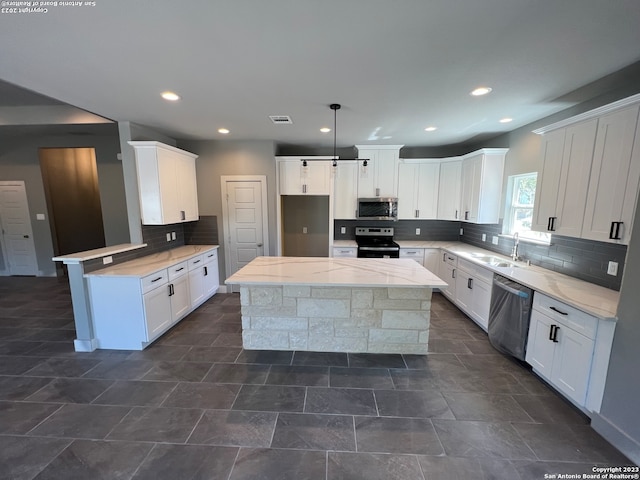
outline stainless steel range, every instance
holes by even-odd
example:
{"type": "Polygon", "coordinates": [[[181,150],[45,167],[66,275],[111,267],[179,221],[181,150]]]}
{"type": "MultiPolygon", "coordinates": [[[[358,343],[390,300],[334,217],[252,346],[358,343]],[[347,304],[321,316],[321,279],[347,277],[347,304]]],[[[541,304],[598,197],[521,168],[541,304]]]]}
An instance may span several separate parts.
{"type": "Polygon", "coordinates": [[[390,227],[357,227],[355,232],[356,234],[356,242],[358,246],[357,255],[358,258],[399,258],[400,247],[397,243],[393,241],[394,229],[390,227]]]}

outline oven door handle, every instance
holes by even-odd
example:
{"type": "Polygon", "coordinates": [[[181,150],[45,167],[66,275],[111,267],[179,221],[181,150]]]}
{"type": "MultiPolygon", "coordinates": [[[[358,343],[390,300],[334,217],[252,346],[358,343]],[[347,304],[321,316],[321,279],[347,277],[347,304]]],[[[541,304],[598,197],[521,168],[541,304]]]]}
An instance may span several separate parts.
{"type": "Polygon", "coordinates": [[[361,246],[357,248],[362,251],[391,251],[396,252],[394,251],[399,251],[400,247],[377,247],[361,246]]]}

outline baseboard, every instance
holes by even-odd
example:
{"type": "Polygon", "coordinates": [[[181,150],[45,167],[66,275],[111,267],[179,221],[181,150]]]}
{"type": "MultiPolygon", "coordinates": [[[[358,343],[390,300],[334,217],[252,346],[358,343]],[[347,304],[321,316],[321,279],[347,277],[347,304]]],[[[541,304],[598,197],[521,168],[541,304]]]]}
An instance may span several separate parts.
{"type": "Polygon", "coordinates": [[[82,340],[76,339],[74,341],[74,347],[76,352],[91,352],[97,349],[98,345],[97,339],[82,340]]]}
{"type": "Polygon", "coordinates": [[[598,413],[593,412],[591,419],[591,427],[637,465],[640,465],[640,442],[627,434],[609,420],[598,413]]]}
{"type": "Polygon", "coordinates": [[[229,293],[227,286],[219,286],[217,292],[215,293],[229,293]]]}

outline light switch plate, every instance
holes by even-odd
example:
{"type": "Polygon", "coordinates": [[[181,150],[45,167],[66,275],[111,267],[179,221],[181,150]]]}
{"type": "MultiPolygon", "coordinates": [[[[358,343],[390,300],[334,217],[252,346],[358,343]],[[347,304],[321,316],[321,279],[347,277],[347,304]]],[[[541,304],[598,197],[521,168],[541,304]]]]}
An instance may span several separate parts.
{"type": "Polygon", "coordinates": [[[308,230],[306,226],[302,228],[302,232],[303,234],[307,234],[308,232],[308,230]]]}
{"type": "Polygon", "coordinates": [[[486,242],[486,234],[483,233],[482,236],[482,241],[485,242],[486,242]]]}
{"type": "Polygon", "coordinates": [[[609,261],[608,264],[607,274],[614,276],[617,276],[618,267],[618,263],[617,262],[609,261]]]}
{"type": "Polygon", "coordinates": [[[171,235],[170,233],[166,233],[166,238],[167,242],[170,242],[171,240],[171,235]]]}
{"type": "Polygon", "coordinates": [[[416,228],[415,231],[416,235],[420,235],[421,231],[421,229],[420,228],[416,228]]]}
{"type": "Polygon", "coordinates": [[[492,244],[497,245],[498,245],[499,241],[499,237],[497,236],[492,236],[492,244]]]}
{"type": "Polygon", "coordinates": [[[176,240],[176,232],[171,232],[171,238],[172,240],[176,240]]]}
{"type": "Polygon", "coordinates": [[[346,234],[346,227],[342,226],[340,229],[340,233],[342,234],[346,234]]]}
{"type": "Polygon", "coordinates": [[[39,220],[45,220],[45,214],[43,213],[39,213],[37,214],[36,215],[36,219],[39,220]]]}
{"type": "Polygon", "coordinates": [[[459,233],[461,235],[465,234],[464,233],[464,229],[462,228],[460,228],[459,233]]]}

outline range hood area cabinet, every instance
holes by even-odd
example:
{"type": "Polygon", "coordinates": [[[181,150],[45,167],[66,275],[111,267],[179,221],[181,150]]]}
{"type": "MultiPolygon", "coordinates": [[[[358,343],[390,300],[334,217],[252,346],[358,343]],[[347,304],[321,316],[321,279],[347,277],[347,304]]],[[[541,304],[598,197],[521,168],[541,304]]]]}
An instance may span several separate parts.
{"type": "Polygon", "coordinates": [[[416,159],[400,159],[398,167],[398,189],[399,194],[398,205],[398,219],[437,219],[440,172],[440,160],[416,159]]]}
{"type": "Polygon", "coordinates": [[[640,94],[534,131],[543,135],[541,151],[541,166],[535,198],[533,230],[619,244],[629,244],[640,181],[640,94]]]}
{"type": "Polygon", "coordinates": [[[508,149],[482,149],[463,156],[462,166],[461,203],[462,212],[460,220],[480,224],[495,224],[499,223],[505,157],[508,149]]]}
{"type": "Polygon", "coordinates": [[[127,142],[134,147],[135,152],[137,176],[142,221],[143,225],[165,225],[199,220],[195,162],[197,155],[179,149],[156,141],[131,141],[127,142]]]}
{"type": "Polygon", "coordinates": [[[366,167],[360,161],[357,190],[359,198],[388,197],[398,197],[398,172],[399,152],[403,145],[356,145],[358,152],[358,159],[368,159],[366,167]]]}
{"type": "Polygon", "coordinates": [[[331,189],[331,168],[330,157],[317,157],[307,162],[307,166],[303,166],[303,161],[304,157],[277,157],[279,180],[279,195],[330,195],[331,189]]]}

